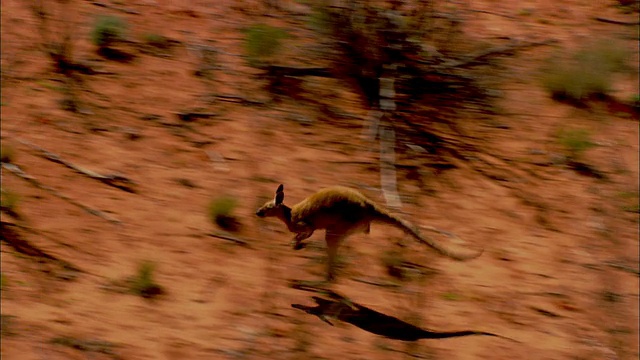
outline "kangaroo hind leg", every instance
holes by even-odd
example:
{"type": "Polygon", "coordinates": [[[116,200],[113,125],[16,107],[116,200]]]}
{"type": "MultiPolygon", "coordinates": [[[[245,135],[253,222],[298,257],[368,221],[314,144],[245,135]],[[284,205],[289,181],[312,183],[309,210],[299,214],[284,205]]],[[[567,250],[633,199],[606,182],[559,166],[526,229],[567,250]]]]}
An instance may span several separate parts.
{"type": "Polygon", "coordinates": [[[299,250],[305,247],[305,244],[302,243],[302,241],[308,238],[313,234],[313,230],[312,230],[305,232],[297,233],[293,240],[292,239],[291,245],[294,250],[299,250]]]}
{"type": "Polygon", "coordinates": [[[327,263],[327,281],[331,282],[335,280],[336,274],[336,266],[338,249],[341,243],[346,236],[344,233],[333,230],[330,228],[328,228],[325,237],[327,249],[328,258],[327,263]]]}

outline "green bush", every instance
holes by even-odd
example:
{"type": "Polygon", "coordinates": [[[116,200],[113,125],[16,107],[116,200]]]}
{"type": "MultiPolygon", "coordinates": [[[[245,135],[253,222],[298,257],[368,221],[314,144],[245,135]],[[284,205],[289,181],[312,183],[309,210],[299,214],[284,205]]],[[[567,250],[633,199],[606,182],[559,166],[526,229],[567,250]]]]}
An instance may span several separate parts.
{"type": "Polygon", "coordinates": [[[138,267],[136,275],[130,279],[130,291],[134,294],[141,296],[145,298],[150,298],[163,293],[162,287],[155,282],[154,273],[156,267],[155,263],[148,261],[143,261],[138,267]]]}
{"type": "Polygon", "coordinates": [[[110,46],[116,42],[123,39],[127,28],[127,24],[122,18],[111,15],[101,15],[96,20],[91,35],[93,43],[100,48],[105,48],[110,46]]]}
{"type": "Polygon", "coordinates": [[[542,81],[543,85],[555,99],[569,100],[581,103],[591,97],[608,94],[612,86],[612,77],[615,72],[624,71],[627,67],[627,61],[629,53],[614,42],[606,41],[598,41],[572,54],[557,54],[551,57],[543,68],[542,81]]]}
{"type": "Polygon", "coordinates": [[[170,45],[169,39],[164,36],[157,34],[152,33],[148,33],[143,35],[143,39],[146,44],[153,47],[160,49],[166,49],[171,46],[170,45]]]}
{"type": "Polygon", "coordinates": [[[589,131],[582,129],[573,129],[569,130],[563,129],[558,132],[558,141],[565,149],[572,160],[576,160],[580,158],[585,151],[597,145],[592,140],[589,131]]]}
{"type": "Polygon", "coordinates": [[[237,230],[239,224],[233,213],[237,205],[237,200],[231,196],[224,195],[212,200],[209,205],[209,216],[211,221],[224,229],[233,231],[237,230]]]}
{"type": "Polygon", "coordinates": [[[631,52],[623,48],[621,44],[615,41],[603,40],[598,40],[589,47],[581,50],[577,52],[575,57],[582,63],[595,64],[593,68],[598,67],[605,71],[614,72],[618,72],[626,70],[630,68],[627,62],[631,54],[631,52]]]}
{"type": "Polygon", "coordinates": [[[257,65],[261,62],[267,60],[278,53],[282,45],[282,40],[289,37],[288,33],[283,29],[264,24],[255,24],[244,30],[246,35],[245,42],[245,48],[250,64],[253,66],[257,65]]]}
{"type": "Polygon", "coordinates": [[[326,7],[322,6],[314,6],[312,11],[308,17],[307,21],[309,27],[315,30],[320,32],[324,35],[328,34],[331,35],[333,30],[334,23],[331,14],[326,7]]]}
{"type": "Polygon", "coordinates": [[[610,91],[611,87],[610,79],[607,73],[588,70],[584,67],[577,67],[567,64],[559,64],[543,77],[543,82],[545,87],[555,99],[566,99],[581,102],[594,95],[605,95],[610,91]]]}

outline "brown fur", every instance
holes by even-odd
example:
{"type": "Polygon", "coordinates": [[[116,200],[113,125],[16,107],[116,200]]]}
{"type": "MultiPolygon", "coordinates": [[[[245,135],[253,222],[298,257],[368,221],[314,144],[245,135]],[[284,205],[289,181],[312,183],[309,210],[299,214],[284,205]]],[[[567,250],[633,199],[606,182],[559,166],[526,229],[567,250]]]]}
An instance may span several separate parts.
{"type": "MultiPolygon", "coordinates": [[[[293,249],[299,249],[303,247],[301,241],[311,236],[315,230],[326,229],[326,236],[327,250],[329,259],[327,276],[330,281],[335,275],[335,262],[338,248],[343,240],[350,235],[359,232],[369,233],[371,222],[376,221],[396,226],[412,236],[417,240],[456,260],[466,260],[475,258],[481,255],[482,251],[455,251],[447,250],[443,246],[420,234],[418,230],[408,222],[392,214],[379,206],[358,191],[350,188],[338,186],[323,189],[308,197],[291,208],[283,204],[284,196],[284,187],[280,185],[273,200],[266,203],[256,211],[256,215],[263,217],[276,217],[285,223],[289,231],[295,233],[293,244],[293,249]]],[[[428,230],[437,231],[433,227],[428,230]]]]}

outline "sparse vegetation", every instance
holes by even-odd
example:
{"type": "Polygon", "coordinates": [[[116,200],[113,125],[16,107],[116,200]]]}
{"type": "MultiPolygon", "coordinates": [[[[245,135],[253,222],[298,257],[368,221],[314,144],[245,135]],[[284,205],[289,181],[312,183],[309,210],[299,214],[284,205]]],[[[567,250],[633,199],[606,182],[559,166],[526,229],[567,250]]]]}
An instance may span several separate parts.
{"type": "MultiPolygon", "coordinates": [[[[334,266],[337,272],[343,271],[345,269],[349,266],[349,257],[348,257],[344,254],[339,253],[336,257],[334,261],[335,261],[334,266]]],[[[323,259],[323,261],[328,261],[328,259],[323,259]]]]}
{"type": "Polygon", "coordinates": [[[567,99],[581,102],[594,95],[603,95],[609,92],[611,86],[608,74],[598,71],[586,70],[585,67],[559,63],[554,68],[550,68],[543,77],[543,82],[545,87],[551,94],[553,98],[561,100],[567,99]]]}
{"type": "Polygon", "coordinates": [[[626,191],[618,193],[618,198],[625,203],[622,206],[622,210],[626,212],[640,213],[640,193],[637,191],[626,191]]]}
{"type": "Polygon", "coordinates": [[[15,152],[13,147],[9,145],[3,144],[1,145],[0,146],[0,161],[4,163],[11,163],[14,161],[15,157],[15,152]]]}
{"type": "Polygon", "coordinates": [[[282,45],[282,40],[289,37],[289,34],[283,29],[264,24],[255,24],[244,30],[246,36],[245,41],[245,47],[250,65],[257,66],[261,63],[269,60],[278,53],[282,45]]]}
{"type": "MultiPolygon", "coordinates": [[[[319,39],[325,47],[324,57],[331,61],[331,68],[335,76],[349,79],[348,83],[356,86],[369,105],[378,106],[382,93],[393,93],[398,95],[395,101],[400,110],[406,106],[411,107],[418,102],[396,101],[401,98],[418,99],[428,94],[432,102],[434,93],[443,101],[434,101],[439,108],[455,106],[463,99],[472,98],[483,106],[491,107],[486,85],[480,85],[484,80],[482,76],[468,76],[474,72],[473,66],[466,66],[466,61],[461,62],[455,59],[476,57],[468,52],[474,40],[466,36],[461,26],[464,9],[457,5],[453,6],[447,2],[431,1],[415,2],[410,12],[399,2],[392,2],[385,7],[366,0],[335,4],[328,2],[315,2],[308,18],[309,26],[320,33],[319,39]],[[448,75],[440,76],[450,71],[440,67],[445,64],[452,69],[460,70],[454,79],[448,75]],[[390,84],[393,79],[393,92],[382,89],[390,84]],[[453,18],[460,19],[455,21],[444,20],[453,18]]],[[[432,140],[416,136],[411,141],[420,146],[427,145],[432,140]]],[[[419,130],[429,131],[429,121],[423,121],[419,130]]],[[[398,121],[414,123],[415,119],[403,119],[399,117],[398,121]]],[[[413,130],[405,133],[415,135],[413,130]]],[[[446,146],[441,141],[438,146],[446,146]]]]}
{"type": "Polygon", "coordinates": [[[37,1],[31,2],[31,9],[38,22],[38,28],[40,39],[42,42],[42,48],[48,55],[51,59],[57,72],[68,75],[79,65],[73,60],[73,22],[72,18],[75,13],[71,8],[70,2],[58,2],[57,6],[53,2],[37,1]],[[49,7],[57,7],[57,9],[50,11],[49,7]]]}
{"type": "Polygon", "coordinates": [[[154,275],[156,264],[149,261],[141,262],[138,267],[137,272],[134,276],[130,278],[130,288],[131,293],[147,298],[151,298],[164,293],[163,288],[155,282],[154,275]]]}
{"type": "Polygon", "coordinates": [[[613,2],[568,4],[473,2],[343,2],[299,0],[304,6],[289,2],[234,2],[179,4],[114,0],[79,2],[33,0],[51,7],[46,17],[51,41],[63,39],[61,12],[67,8],[77,57],[70,77],[56,72],[35,29],[38,19],[14,2],[5,8],[4,40],[10,45],[2,57],[4,116],[2,147],[3,189],[15,191],[15,207],[29,221],[18,221],[2,210],[3,226],[52,254],[77,262],[82,272],[70,271],[54,260],[19,252],[3,239],[0,287],[4,306],[0,321],[7,359],[35,350],[36,356],[106,359],[114,341],[115,358],[340,358],[509,358],[526,351],[530,358],[638,358],[634,280],[640,276],[631,248],[639,221],[636,161],[638,120],[613,116],[640,103],[633,81],[638,73],[615,74],[610,83],[617,101],[597,103],[588,111],[554,101],[537,78],[528,77],[554,48],[575,49],[576,40],[607,34],[632,47],[638,26],[598,22],[595,16],[630,23],[638,20],[618,13],[613,2]],[[325,275],[325,231],[317,230],[304,250],[292,251],[289,241],[294,235],[275,219],[254,214],[282,181],[289,190],[285,203],[293,205],[325,186],[344,185],[358,189],[383,205],[398,192],[403,206],[385,206],[417,226],[433,225],[460,234],[464,242],[424,230],[447,249],[485,249],[479,260],[458,263],[412,240],[397,228],[373,223],[370,235],[358,234],[343,244],[336,264],[350,262],[337,283],[309,286],[325,275]],[[300,39],[283,38],[267,66],[327,69],[328,77],[283,75],[288,80],[301,81],[288,98],[263,90],[265,70],[248,67],[247,33],[238,32],[256,21],[278,26],[300,39]],[[130,65],[115,64],[98,55],[90,34],[98,13],[118,15],[130,25],[126,40],[112,45],[141,57],[130,65]],[[399,319],[441,330],[483,329],[509,337],[406,341],[384,336],[406,331],[399,319]],[[302,29],[306,13],[315,27],[327,27],[336,18],[309,9],[323,4],[353,16],[339,39],[302,29]],[[567,152],[608,174],[611,181],[599,181],[574,174],[567,152]],[[81,101],[76,115],[60,111],[61,90],[71,88],[81,101]],[[380,77],[392,81],[391,92],[397,111],[380,109],[380,77]],[[405,20],[406,31],[384,27],[375,16],[389,14],[405,20]],[[474,54],[531,42],[546,44],[474,58],[474,54]],[[414,33],[410,16],[425,14],[427,32],[414,33]],[[479,85],[488,99],[473,96],[467,82],[479,85]],[[137,194],[125,192],[123,179],[138,183],[137,194]],[[380,168],[393,168],[392,183],[380,177],[380,168]],[[99,181],[69,167],[65,163],[104,177],[99,181]],[[222,231],[238,219],[242,227],[238,233],[222,231]],[[380,39],[387,35],[410,37],[387,43],[380,39]],[[126,141],[129,134],[144,134],[141,142],[126,141]],[[313,297],[327,299],[325,307],[315,307],[313,297]],[[161,49],[163,35],[168,36],[170,50],[161,49]],[[92,73],[77,71],[76,64],[88,66],[92,73]],[[213,204],[225,193],[230,203],[213,204]],[[200,113],[219,116],[193,121],[200,113]],[[419,7],[432,6],[434,17],[419,7]],[[14,144],[6,158],[4,146],[14,144]],[[386,10],[400,3],[398,12],[386,10]]]}
{"type": "Polygon", "coordinates": [[[533,9],[531,8],[523,8],[519,10],[518,13],[519,16],[531,16],[533,13],[533,9]]]}
{"type": "Polygon", "coordinates": [[[239,228],[239,222],[233,213],[237,205],[237,200],[230,196],[224,195],[212,200],[209,205],[209,216],[211,221],[226,230],[235,231],[239,228]]]}
{"type": "Polygon", "coordinates": [[[0,332],[3,337],[15,335],[14,322],[16,318],[16,316],[3,314],[0,314],[0,332]]]}
{"type": "Polygon", "coordinates": [[[50,339],[51,343],[72,348],[80,351],[89,352],[101,353],[102,354],[109,355],[113,358],[120,358],[120,356],[116,353],[114,349],[117,346],[113,343],[108,341],[88,339],[81,339],[73,337],[67,336],[60,336],[50,339]]]}
{"type": "Polygon", "coordinates": [[[614,292],[608,291],[603,291],[601,295],[603,301],[604,300],[605,302],[609,302],[613,303],[618,302],[622,299],[622,296],[619,294],[614,292]]]}
{"type": "Polygon", "coordinates": [[[325,7],[321,6],[316,6],[313,11],[308,17],[308,26],[316,31],[323,33],[330,33],[332,25],[331,15],[329,11],[325,7]]]}
{"type": "Polygon", "coordinates": [[[569,159],[575,161],[580,159],[585,151],[597,145],[591,140],[591,136],[589,131],[584,129],[561,129],[558,133],[558,140],[565,150],[569,159]]]}
{"type": "Polygon", "coordinates": [[[640,205],[638,204],[633,204],[635,205],[631,205],[623,207],[623,210],[627,212],[638,213],[640,213],[640,205]]]}
{"type": "Polygon", "coordinates": [[[295,331],[293,332],[294,336],[294,342],[292,351],[305,354],[308,353],[310,347],[313,343],[311,334],[306,328],[306,327],[302,321],[295,326],[295,331]]]}
{"type": "Polygon", "coordinates": [[[62,92],[65,90],[63,86],[57,85],[55,85],[50,82],[41,80],[37,82],[39,85],[45,88],[53,91],[62,92]]]}
{"type": "Polygon", "coordinates": [[[626,14],[630,14],[634,12],[639,12],[640,10],[640,2],[636,0],[618,0],[616,6],[622,13],[626,14]]]}
{"type": "Polygon", "coordinates": [[[393,277],[400,279],[405,279],[406,275],[402,267],[403,259],[402,255],[399,251],[392,251],[394,250],[385,252],[382,258],[382,262],[386,269],[388,274],[393,277]]]}
{"type": "Polygon", "coordinates": [[[557,54],[549,59],[543,68],[542,83],[555,99],[572,101],[578,103],[582,103],[595,96],[606,96],[612,88],[612,77],[614,73],[625,70],[627,65],[628,52],[615,42],[602,40],[586,46],[576,53],[568,55],[557,54]]]}
{"type": "Polygon", "coordinates": [[[624,199],[636,199],[640,196],[640,192],[636,191],[622,191],[617,193],[618,197],[624,199]]]}
{"type": "Polygon", "coordinates": [[[4,189],[5,188],[0,188],[0,210],[4,211],[11,214],[17,213],[16,212],[17,205],[20,199],[19,195],[12,191],[4,189]]]}
{"type": "Polygon", "coordinates": [[[631,97],[631,106],[636,110],[634,111],[640,112],[640,94],[636,94],[631,97]]]}
{"type": "Polygon", "coordinates": [[[194,182],[189,179],[183,178],[176,178],[175,180],[177,184],[189,188],[196,188],[198,187],[194,182]]]}
{"type": "Polygon", "coordinates": [[[458,294],[454,292],[446,292],[442,294],[442,298],[446,300],[452,301],[456,301],[461,300],[461,295],[458,294]]]}
{"type": "Polygon", "coordinates": [[[111,15],[100,15],[96,20],[91,34],[92,42],[99,48],[107,48],[109,47],[118,41],[124,38],[127,25],[123,19],[119,17],[111,15]]]}
{"type": "Polygon", "coordinates": [[[143,35],[143,40],[146,45],[159,49],[165,50],[169,48],[170,46],[170,42],[168,38],[164,36],[158,34],[152,33],[148,33],[143,35]]]}
{"type": "Polygon", "coordinates": [[[5,288],[8,284],[8,280],[5,274],[4,273],[0,273],[0,290],[5,290],[5,288]]]}

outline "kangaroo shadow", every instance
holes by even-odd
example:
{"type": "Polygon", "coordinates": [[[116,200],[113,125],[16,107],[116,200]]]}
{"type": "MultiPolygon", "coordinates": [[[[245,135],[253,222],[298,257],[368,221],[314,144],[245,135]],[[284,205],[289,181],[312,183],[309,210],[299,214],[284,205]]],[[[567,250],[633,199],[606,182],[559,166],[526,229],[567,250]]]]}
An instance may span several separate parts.
{"type": "Polygon", "coordinates": [[[322,289],[322,293],[334,299],[331,300],[315,296],[311,298],[316,302],[317,306],[309,306],[298,304],[291,304],[292,307],[316,316],[333,327],[330,319],[342,321],[353,325],[363,330],[392,339],[404,341],[414,341],[422,339],[440,339],[476,335],[480,335],[498,337],[514,341],[515,340],[499,335],[487,332],[471,330],[444,332],[431,331],[416,326],[401,320],[395,317],[384,314],[354,302],[330,290],[322,289]]]}

